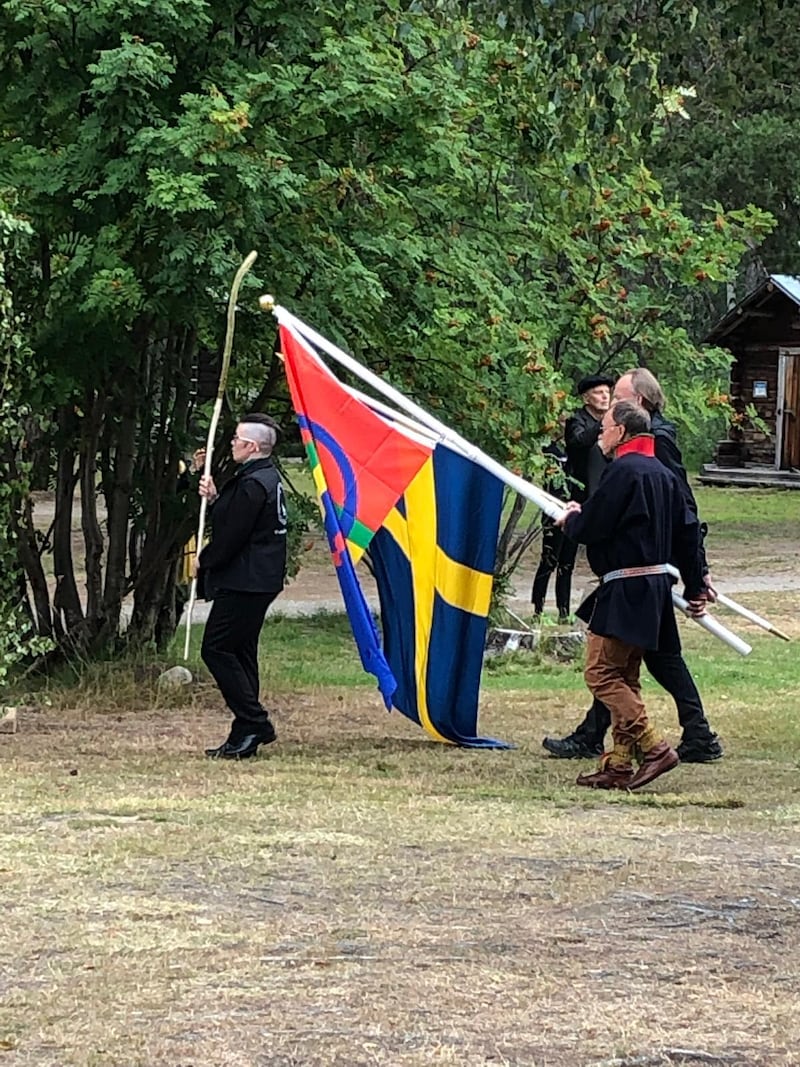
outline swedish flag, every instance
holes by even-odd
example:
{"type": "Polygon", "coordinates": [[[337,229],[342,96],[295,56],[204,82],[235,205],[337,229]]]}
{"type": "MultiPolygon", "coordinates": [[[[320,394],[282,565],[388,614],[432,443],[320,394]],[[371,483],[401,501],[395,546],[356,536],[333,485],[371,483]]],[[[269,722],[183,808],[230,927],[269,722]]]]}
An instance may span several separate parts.
{"type": "Polygon", "coordinates": [[[440,741],[471,747],[508,747],[504,742],[477,736],[478,698],[502,500],[501,481],[466,458],[439,444],[415,477],[370,543],[369,551],[379,592],[385,656],[398,685],[391,704],[440,741]]]}

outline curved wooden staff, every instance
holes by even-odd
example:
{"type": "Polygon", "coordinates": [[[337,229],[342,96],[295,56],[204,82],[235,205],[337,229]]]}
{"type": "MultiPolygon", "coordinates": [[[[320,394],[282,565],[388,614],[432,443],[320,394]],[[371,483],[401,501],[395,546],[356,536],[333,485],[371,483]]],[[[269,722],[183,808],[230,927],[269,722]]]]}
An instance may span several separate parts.
{"type": "MultiPolygon", "coordinates": [[[[235,325],[236,304],[243,279],[257,258],[257,252],[252,250],[242,263],[235,276],[231,287],[228,304],[226,333],[217,395],[210,423],[206,446],[203,476],[210,476],[213,454],[214,440],[222,408],[231,358],[235,325]]],[[[184,653],[184,659],[188,661],[191,632],[191,622],[197,591],[197,575],[192,578],[190,594],[187,607],[186,630],[184,653]]],[[[196,551],[197,559],[202,550],[208,501],[206,497],[202,497],[196,539],[196,551]]]]}

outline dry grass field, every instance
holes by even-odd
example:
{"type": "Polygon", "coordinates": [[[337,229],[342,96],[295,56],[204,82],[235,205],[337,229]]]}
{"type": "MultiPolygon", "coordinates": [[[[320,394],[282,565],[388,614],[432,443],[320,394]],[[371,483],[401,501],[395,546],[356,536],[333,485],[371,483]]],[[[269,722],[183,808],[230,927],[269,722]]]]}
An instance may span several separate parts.
{"type": "MultiPolygon", "coordinates": [[[[158,693],[152,669],[97,668],[80,687],[50,686],[27,696],[16,736],[0,736],[0,1067],[255,1067],[301,1065],[524,1065],[528,1067],[654,1067],[692,1065],[800,1065],[800,738],[796,648],[748,629],[754,652],[744,661],[686,623],[687,653],[727,752],[717,764],[682,766],[637,796],[585,793],[572,784],[583,765],[544,758],[542,734],[567,732],[586,703],[577,668],[534,663],[518,654],[486,675],[482,729],[518,743],[512,752],[465,752],[431,743],[401,716],[385,714],[371,685],[359,682],[347,636],[333,624],[315,637],[313,622],[268,625],[263,666],[280,741],[254,760],[239,764],[208,762],[201,749],[224,738],[228,720],[207,677],[180,694],[158,693]]],[[[800,591],[771,597],[769,615],[800,640],[800,591]]],[[[651,684],[646,695],[657,720],[675,737],[674,710],[651,684]]]]}

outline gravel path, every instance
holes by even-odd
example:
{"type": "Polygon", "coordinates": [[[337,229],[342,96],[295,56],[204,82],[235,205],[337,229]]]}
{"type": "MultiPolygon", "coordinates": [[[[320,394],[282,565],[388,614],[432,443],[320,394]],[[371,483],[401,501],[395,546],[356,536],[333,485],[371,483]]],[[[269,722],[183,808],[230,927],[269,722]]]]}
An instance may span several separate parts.
{"type": "MultiPolygon", "coordinates": [[[[324,612],[341,613],[345,609],[332,568],[328,575],[315,570],[312,578],[303,575],[289,584],[271,609],[271,613],[292,617],[306,616],[324,612]]],[[[800,574],[793,571],[788,573],[724,576],[714,579],[719,591],[736,599],[738,594],[757,592],[787,592],[800,590],[800,574]]],[[[516,615],[530,615],[530,601],[531,575],[524,571],[514,586],[514,593],[507,605],[516,615]]],[[[573,584],[573,608],[590,591],[592,579],[588,573],[579,572],[573,584]]],[[[380,609],[377,593],[372,577],[367,572],[360,574],[361,583],[370,608],[376,612],[380,609]]],[[[193,622],[203,622],[208,616],[210,604],[198,601],[193,612],[193,622]]],[[[550,590],[546,606],[554,611],[556,607],[550,590]]]]}

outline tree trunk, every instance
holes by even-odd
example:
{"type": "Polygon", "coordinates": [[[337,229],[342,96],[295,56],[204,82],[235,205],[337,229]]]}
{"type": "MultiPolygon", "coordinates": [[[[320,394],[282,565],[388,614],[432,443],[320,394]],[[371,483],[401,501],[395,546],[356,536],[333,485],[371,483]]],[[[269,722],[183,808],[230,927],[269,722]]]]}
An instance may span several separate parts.
{"type": "Polygon", "coordinates": [[[85,404],[87,417],[83,442],[80,469],[81,520],[85,551],[86,586],[87,596],[86,616],[92,631],[96,634],[103,629],[104,615],[102,596],[102,562],[104,547],[104,540],[97,513],[97,456],[99,440],[105,405],[105,400],[95,393],[86,397],[85,404]]]}
{"type": "Polygon", "coordinates": [[[505,568],[509,552],[509,547],[517,526],[528,502],[518,494],[514,494],[514,500],[511,508],[500,535],[496,552],[495,569],[496,574],[501,573],[505,568]]]}
{"type": "Polygon", "coordinates": [[[72,545],[72,521],[74,502],[74,491],[77,478],[75,471],[75,451],[72,445],[77,431],[74,409],[70,406],[63,406],[59,413],[60,447],[58,452],[53,530],[53,560],[56,588],[53,597],[53,606],[57,632],[60,637],[78,625],[84,618],[76,581],[72,545]]]}
{"type": "Polygon", "coordinates": [[[41,636],[51,638],[53,634],[53,625],[48,584],[41,561],[33,518],[31,497],[26,497],[23,502],[21,512],[21,520],[14,519],[14,533],[16,538],[19,559],[25,571],[31,590],[34,608],[36,632],[41,636]]]}
{"type": "Polygon", "coordinates": [[[194,525],[194,508],[187,514],[178,493],[179,440],[185,436],[190,400],[189,388],[196,341],[194,331],[188,331],[182,339],[172,338],[166,343],[158,391],[160,402],[157,421],[147,445],[142,441],[139,456],[139,475],[151,489],[139,570],[135,574],[133,614],[128,634],[133,642],[146,644],[155,641],[158,647],[164,647],[172,637],[177,623],[176,580],[181,551],[194,525]]]}

